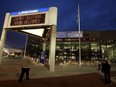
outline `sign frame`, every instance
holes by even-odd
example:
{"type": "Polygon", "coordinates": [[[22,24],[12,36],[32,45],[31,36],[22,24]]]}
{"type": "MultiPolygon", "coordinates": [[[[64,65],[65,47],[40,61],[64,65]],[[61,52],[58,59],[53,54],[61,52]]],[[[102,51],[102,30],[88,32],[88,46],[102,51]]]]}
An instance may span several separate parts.
{"type": "Polygon", "coordinates": [[[20,28],[27,27],[40,26],[49,25],[49,12],[40,12],[42,13],[38,12],[34,12],[36,13],[33,13],[29,14],[31,13],[25,14],[15,15],[11,15],[9,19],[8,26],[7,28],[20,28]],[[43,23],[37,24],[33,24],[21,25],[17,25],[11,26],[11,21],[13,17],[27,16],[30,15],[37,15],[38,14],[45,14],[45,22],[43,23]]]}

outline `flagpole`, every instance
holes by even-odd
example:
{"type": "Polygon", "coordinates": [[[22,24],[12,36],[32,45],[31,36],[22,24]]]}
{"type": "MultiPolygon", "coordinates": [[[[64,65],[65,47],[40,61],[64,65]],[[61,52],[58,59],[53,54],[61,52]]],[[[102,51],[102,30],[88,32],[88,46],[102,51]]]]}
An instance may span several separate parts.
{"type": "Polygon", "coordinates": [[[78,6],[78,26],[79,38],[79,66],[81,66],[81,44],[80,31],[80,14],[79,3],[78,6]]]}

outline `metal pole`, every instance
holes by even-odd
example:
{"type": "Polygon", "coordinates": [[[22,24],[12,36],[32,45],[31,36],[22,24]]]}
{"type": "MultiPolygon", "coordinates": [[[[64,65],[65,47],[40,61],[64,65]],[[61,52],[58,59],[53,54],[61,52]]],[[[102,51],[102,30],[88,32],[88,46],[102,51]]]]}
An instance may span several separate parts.
{"type": "Polygon", "coordinates": [[[78,25],[79,37],[79,66],[81,66],[81,45],[80,32],[80,15],[79,4],[78,5],[78,25]]]}
{"type": "Polygon", "coordinates": [[[26,54],[27,43],[28,41],[28,35],[26,35],[25,47],[24,52],[24,58],[26,54]]]}

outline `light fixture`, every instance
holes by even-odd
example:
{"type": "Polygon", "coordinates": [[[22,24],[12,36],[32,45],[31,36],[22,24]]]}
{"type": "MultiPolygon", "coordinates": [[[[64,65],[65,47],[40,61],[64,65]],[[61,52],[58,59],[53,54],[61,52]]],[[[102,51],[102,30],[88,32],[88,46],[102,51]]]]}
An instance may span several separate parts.
{"type": "Polygon", "coordinates": [[[44,32],[44,28],[40,28],[42,29],[30,29],[26,30],[25,28],[25,30],[21,30],[21,31],[35,35],[42,37],[42,36],[44,32]]]}

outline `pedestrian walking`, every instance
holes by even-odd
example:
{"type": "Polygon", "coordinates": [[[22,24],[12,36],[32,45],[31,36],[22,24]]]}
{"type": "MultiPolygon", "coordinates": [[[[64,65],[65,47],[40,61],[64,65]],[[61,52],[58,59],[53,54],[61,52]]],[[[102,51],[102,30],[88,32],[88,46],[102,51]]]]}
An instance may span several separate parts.
{"type": "Polygon", "coordinates": [[[101,61],[98,61],[98,71],[102,70],[101,69],[101,61]]]}
{"type": "Polygon", "coordinates": [[[102,71],[104,75],[104,78],[105,84],[110,84],[111,83],[111,79],[110,75],[111,65],[110,66],[109,61],[105,60],[104,60],[102,64],[102,71]]]}
{"type": "Polygon", "coordinates": [[[29,80],[29,75],[30,67],[30,63],[32,63],[32,59],[30,58],[28,54],[27,53],[23,59],[22,57],[21,64],[21,73],[19,78],[19,82],[22,82],[24,77],[25,74],[26,76],[26,80],[29,80]]]}

